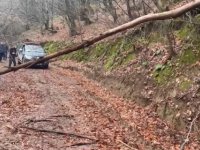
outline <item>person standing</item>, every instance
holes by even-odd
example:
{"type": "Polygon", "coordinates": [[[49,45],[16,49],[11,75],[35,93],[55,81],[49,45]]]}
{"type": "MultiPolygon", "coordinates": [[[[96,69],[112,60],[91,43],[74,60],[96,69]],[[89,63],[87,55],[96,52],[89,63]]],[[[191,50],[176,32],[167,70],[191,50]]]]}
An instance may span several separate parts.
{"type": "Polygon", "coordinates": [[[1,42],[0,45],[0,63],[2,61],[4,53],[3,48],[3,46],[1,42]]]}
{"type": "Polygon", "coordinates": [[[16,63],[17,51],[15,47],[11,47],[9,53],[9,68],[12,66],[12,62],[15,67],[16,65],[16,63]]]}
{"type": "Polygon", "coordinates": [[[4,60],[7,60],[8,49],[8,45],[5,43],[3,44],[4,56],[4,60]]]}

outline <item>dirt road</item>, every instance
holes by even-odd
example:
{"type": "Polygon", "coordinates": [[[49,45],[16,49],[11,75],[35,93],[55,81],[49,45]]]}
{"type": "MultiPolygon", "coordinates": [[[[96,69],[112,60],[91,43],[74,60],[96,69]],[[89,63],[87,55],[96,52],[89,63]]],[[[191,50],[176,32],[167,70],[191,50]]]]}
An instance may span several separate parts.
{"type": "MultiPolygon", "coordinates": [[[[147,109],[141,108],[134,103],[117,96],[94,81],[86,78],[85,76],[73,70],[61,68],[51,65],[50,70],[32,69],[20,70],[15,73],[11,73],[0,77],[0,150],[70,150],[116,150],[120,149],[125,150],[131,149],[136,150],[156,150],[169,149],[171,150],[178,149],[183,140],[184,136],[172,130],[170,126],[160,120],[156,114],[147,109]]],[[[198,149],[198,143],[194,139],[192,144],[191,141],[187,146],[189,150],[198,149]]]]}

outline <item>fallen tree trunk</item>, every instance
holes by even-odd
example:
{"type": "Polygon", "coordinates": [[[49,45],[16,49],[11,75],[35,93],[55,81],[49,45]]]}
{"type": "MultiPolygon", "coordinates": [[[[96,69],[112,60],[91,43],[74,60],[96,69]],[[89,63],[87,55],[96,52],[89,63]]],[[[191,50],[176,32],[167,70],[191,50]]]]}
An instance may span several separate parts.
{"type": "Polygon", "coordinates": [[[140,24],[145,23],[150,21],[161,20],[171,19],[176,18],[191,10],[200,6],[200,0],[196,0],[194,1],[189,3],[183,6],[176,9],[160,13],[153,14],[149,14],[138,18],[134,20],[119,26],[115,28],[109,30],[93,38],[87,40],[82,43],[76,45],[70,48],[65,49],[56,53],[49,55],[43,58],[36,61],[31,61],[27,63],[11,68],[9,68],[0,72],[0,75],[4,74],[24,68],[34,65],[43,61],[46,61],[63,55],[68,54],[75,51],[88,47],[108,37],[118,33],[134,27],[140,24]]]}

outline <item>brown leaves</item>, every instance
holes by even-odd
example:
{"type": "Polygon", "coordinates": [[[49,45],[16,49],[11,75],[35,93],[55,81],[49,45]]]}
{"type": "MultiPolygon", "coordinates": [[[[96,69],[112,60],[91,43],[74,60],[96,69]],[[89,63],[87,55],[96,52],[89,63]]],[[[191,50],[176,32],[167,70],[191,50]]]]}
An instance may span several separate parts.
{"type": "MultiPolygon", "coordinates": [[[[24,144],[22,145],[18,144],[24,149],[38,149],[42,147],[49,149],[53,147],[57,149],[75,145],[79,143],[87,143],[88,141],[83,139],[79,139],[65,136],[48,134],[44,133],[27,132],[23,129],[20,129],[20,133],[13,132],[17,125],[24,125],[27,120],[36,120],[29,124],[29,127],[36,128],[42,131],[42,130],[59,131],[65,133],[71,132],[90,137],[94,137],[99,140],[97,144],[88,145],[83,147],[89,149],[96,149],[115,150],[125,148],[127,145],[136,149],[145,150],[150,148],[155,149],[178,149],[178,145],[180,144],[180,138],[177,138],[180,134],[172,130],[170,126],[160,120],[156,114],[147,108],[145,109],[132,102],[122,98],[92,80],[87,79],[84,75],[75,71],[53,67],[46,73],[40,70],[23,70],[14,75],[10,74],[5,77],[4,83],[5,87],[0,89],[1,94],[0,97],[1,108],[0,113],[1,118],[0,122],[3,122],[4,129],[9,131],[19,141],[24,144]],[[50,119],[52,121],[43,121],[51,116],[58,116],[50,119]],[[66,114],[74,118],[64,117],[66,114]],[[23,136],[19,134],[23,132],[23,136]],[[126,144],[118,142],[121,141],[126,144]]],[[[5,133],[6,137],[11,138],[10,134],[5,133]]],[[[190,146],[195,145],[192,142],[190,146]]],[[[150,91],[149,95],[153,94],[150,91]]],[[[78,147],[83,145],[78,145],[78,147]]]]}

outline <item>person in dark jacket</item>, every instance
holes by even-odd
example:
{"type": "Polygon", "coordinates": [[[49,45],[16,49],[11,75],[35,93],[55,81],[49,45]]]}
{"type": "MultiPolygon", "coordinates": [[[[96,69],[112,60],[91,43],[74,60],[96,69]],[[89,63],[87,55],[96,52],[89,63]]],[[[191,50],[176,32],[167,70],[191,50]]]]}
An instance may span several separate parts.
{"type": "Polygon", "coordinates": [[[15,65],[16,67],[16,63],[17,51],[15,47],[11,47],[9,51],[9,69],[11,66],[13,62],[14,67],[15,65]]]}
{"type": "Polygon", "coordinates": [[[2,59],[6,60],[7,58],[8,47],[6,43],[2,42],[0,44],[0,61],[2,61],[2,59]]]}
{"type": "Polygon", "coordinates": [[[4,53],[3,56],[4,60],[7,60],[7,56],[8,52],[9,48],[8,50],[8,46],[5,42],[3,45],[3,49],[4,53]]]}
{"type": "Polygon", "coordinates": [[[1,42],[0,44],[0,63],[2,61],[4,54],[3,46],[1,42]]]}
{"type": "Polygon", "coordinates": [[[3,57],[3,51],[2,53],[0,49],[0,63],[2,61],[3,57]]]}

